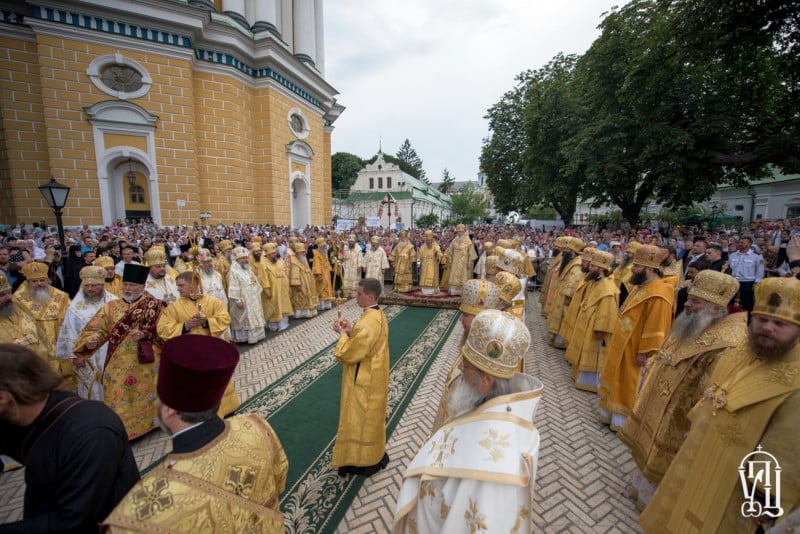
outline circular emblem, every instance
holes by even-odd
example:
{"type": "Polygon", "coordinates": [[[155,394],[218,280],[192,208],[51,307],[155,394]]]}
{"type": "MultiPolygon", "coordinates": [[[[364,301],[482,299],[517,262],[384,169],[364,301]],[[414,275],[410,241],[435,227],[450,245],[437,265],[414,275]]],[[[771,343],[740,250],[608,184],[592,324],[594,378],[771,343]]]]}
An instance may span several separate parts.
{"type": "Polygon", "coordinates": [[[501,357],[504,351],[503,345],[497,341],[492,341],[487,345],[486,352],[488,357],[494,359],[501,357]]]}

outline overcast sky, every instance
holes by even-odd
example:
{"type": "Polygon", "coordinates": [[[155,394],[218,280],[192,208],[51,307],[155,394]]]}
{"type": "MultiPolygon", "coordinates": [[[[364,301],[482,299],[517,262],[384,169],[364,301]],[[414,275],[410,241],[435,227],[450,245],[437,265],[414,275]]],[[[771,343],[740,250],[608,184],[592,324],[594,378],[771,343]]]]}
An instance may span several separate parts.
{"type": "Polygon", "coordinates": [[[445,167],[459,181],[476,179],[482,142],[488,133],[485,112],[515,85],[514,77],[524,70],[540,68],[559,52],[584,53],[599,34],[597,27],[610,7],[625,2],[602,0],[340,0],[325,3],[325,78],[341,93],[336,99],[347,108],[334,125],[332,152],[349,152],[367,159],[376,153],[381,139],[384,153],[395,154],[403,141],[408,138],[422,160],[429,179],[438,183],[445,167]]]}

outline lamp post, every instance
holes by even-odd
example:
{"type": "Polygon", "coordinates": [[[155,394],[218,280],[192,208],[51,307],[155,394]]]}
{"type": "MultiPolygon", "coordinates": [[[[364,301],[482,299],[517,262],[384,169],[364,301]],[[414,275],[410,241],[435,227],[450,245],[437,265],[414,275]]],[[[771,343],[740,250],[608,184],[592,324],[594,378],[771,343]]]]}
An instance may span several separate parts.
{"type": "Polygon", "coordinates": [[[58,231],[58,241],[62,249],[62,256],[64,259],[64,264],[67,265],[69,260],[69,254],[66,248],[64,240],[64,232],[62,220],[62,209],[65,205],[70,191],[69,187],[56,181],[52,176],[50,180],[47,184],[39,186],[38,189],[50,207],[55,213],[58,231]]]}

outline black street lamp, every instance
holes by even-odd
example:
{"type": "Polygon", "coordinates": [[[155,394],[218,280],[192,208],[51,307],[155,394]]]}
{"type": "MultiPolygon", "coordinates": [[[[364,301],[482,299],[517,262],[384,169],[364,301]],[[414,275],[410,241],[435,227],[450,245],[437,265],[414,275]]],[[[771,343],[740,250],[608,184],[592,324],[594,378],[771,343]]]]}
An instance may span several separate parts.
{"type": "Polygon", "coordinates": [[[51,177],[51,181],[38,187],[40,192],[47,202],[51,209],[53,209],[56,219],[58,231],[58,241],[62,249],[62,256],[66,265],[68,261],[69,255],[64,242],[64,232],[62,220],[62,209],[66,204],[68,196],[70,191],[70,187],[60,183],[51,177]]]}

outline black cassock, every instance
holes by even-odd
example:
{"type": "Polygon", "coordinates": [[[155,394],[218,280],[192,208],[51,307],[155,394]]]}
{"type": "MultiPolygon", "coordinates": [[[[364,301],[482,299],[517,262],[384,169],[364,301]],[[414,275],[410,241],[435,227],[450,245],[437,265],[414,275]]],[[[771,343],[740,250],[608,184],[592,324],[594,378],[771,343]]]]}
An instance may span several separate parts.
{"type": "Polygon", "coordinates": [[[11,457],[26,466],[25,478],[26,484],[23,520],[0,526],[0,534],[15,533],[98,532],[98,526],[139,479],[139,474],[122,422],[115,413],[101,402],[83,400],[69,392],[55,391],[50,394],[42,412],[30,426],[21,427],[0,421],[0,453],[11,457]]]}

